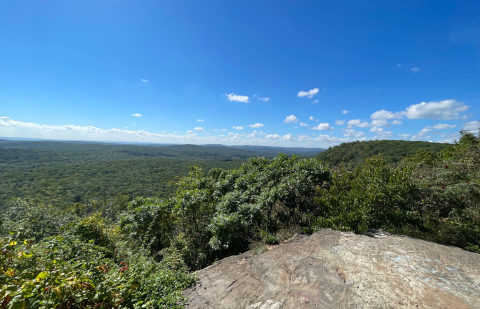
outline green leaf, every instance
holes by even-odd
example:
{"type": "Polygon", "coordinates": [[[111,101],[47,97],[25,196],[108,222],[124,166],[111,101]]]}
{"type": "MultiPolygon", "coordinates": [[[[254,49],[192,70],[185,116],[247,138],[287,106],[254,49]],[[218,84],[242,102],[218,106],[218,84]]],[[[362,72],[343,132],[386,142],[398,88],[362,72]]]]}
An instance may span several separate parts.
{"type": "Polygon", "coordinates": [[[48,273],[46,272],[43,272],[39,273],[36,277],[36,279],[45,279],[48,275],[48,273]]]}

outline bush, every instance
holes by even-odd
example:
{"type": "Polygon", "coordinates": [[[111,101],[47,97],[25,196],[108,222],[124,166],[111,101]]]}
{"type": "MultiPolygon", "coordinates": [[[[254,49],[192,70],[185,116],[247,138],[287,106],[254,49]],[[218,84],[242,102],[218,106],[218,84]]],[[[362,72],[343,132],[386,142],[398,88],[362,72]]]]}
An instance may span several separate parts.
{"type": "Polygon", "coordinates": [[[171,252],[159,263],[146,256],[145,252],[134,253],[125,261],[117,263],[105,256],[102,248],[90,243],[86,243],[71,235],[60,235],[38,244],[24,238],[19,234],[15,237],[0,239],[0,296],[2,307],[17,308],[180,308],[183,302],[182,290],[194,281],[194,277],[188,274],[185,266],[177,253],[171,252]]]}
{"type": "Polygon", "coordinates": [[[315,199],[316,189],[324,185],[330,178],[330,174],[321,163],[313,159],[303,159],[281,155],[273,159],[253,158],[236,170],[229,171],[218,169],[211,170],[206,176],[200,168],[192,168],[188,176],[180,179],[176,184],[178,188],[176,196],[168,201],[146,201],[132,203],[128,212],[123,215],[120,222],[123,231],[132,237],[141,240],[153,253],[167,247],[169,243],[178,250],[191,269],[198,269],[206,266],[220,258],[246,251],[251,243],[259,239],[259,230],[263,230],[269,235],[274,235],[281,229],[292,229],[302,226],[308,226],[310,220],[309,215],[318,213],[315,199]]]}
{"type": "Polygon", "coordinates": [[[415,208],[419,190],[416,184],[410,180],[413,170],[411,166],[402,166],[392,169],[383,159],[381,155],[369,158],[352,172],[343,169],[333,175],[332,181],[329,186],[318,190],[317,202],[321,212],[317,220],[311,224],[317,228],[328,227],[345,231],[352,231],[356,233],[364,233],[370,229],[384,229],[397,232],[406,225],[420,226],[419,215],[415,208]]]}

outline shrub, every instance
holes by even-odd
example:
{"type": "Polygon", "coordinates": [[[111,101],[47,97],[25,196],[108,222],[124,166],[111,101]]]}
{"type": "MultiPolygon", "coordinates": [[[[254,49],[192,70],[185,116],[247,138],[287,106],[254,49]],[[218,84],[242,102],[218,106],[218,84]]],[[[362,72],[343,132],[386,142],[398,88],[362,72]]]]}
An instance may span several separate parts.
{"type": "Polygon", "coordinates": [[[19,235],[0,240],[0,303],[2,307],[15,308],[160,308],[180,308],[183,302],[182,290],[193,282],[194,277],[188,274],[185,266],[176,252],[170,252],[159,264],[141,252],[132,255],[125,261],[117,263],[103,255],[103,249],[91,243],[86,243],[73,236],[67,235],[57,236],[38,244],[19,235]]]}
{"type": "Polygon", "coordinates": [[[402,166],[392,169],[383,159],[381,155],[370,158],[352,172],[343,169],[333,175],[332,181],[328,187],[318,189],[317,203],[321,212],[317,220],[312,222],[312,226],[316,226],[316,229],[323,227],[329,227],[345,231],[352,231],[356,233],[363,233],[370,229],[382,229],[397,231],[405,225],[412,224],[417,226],[420,222],[415,207],[418,196],[418,187],[410,179],[413,169],[409,166],[402,166]]]}

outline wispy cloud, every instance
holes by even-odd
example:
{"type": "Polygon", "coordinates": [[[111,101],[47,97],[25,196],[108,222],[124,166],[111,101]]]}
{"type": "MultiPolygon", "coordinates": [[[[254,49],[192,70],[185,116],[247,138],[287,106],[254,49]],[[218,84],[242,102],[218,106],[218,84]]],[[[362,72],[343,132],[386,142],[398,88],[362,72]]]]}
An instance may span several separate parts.
{"type": "Polygon", "coordinates": [[[272,99],[271,98],[267,97],[260,98],[260,97],[257,99],[264,101],[264,102],[268,102],[272,99]]]}
{"type": "Polygon", "coordinates": [[[317,99],[315,100],[311,103],[315,104],[319,102],[319,100],[317,99]]]}
{"type": "Polygon", "coordinates": [[[234,101],[238,102],[247,103],[249,102],[249,97],[244,95],[239,95],[232,93],[228,94],[223,94],[227,97],[229,101],[234,101]]]}
{"type": "Polygon", "coordinates": [[[197,131],[203,131],[205,130],[201,127],[196,127],[192,130],[197,131]]]}
{"type": "Polygon", "coordinates": [[[254,128],[264,127],[264,125],[260,123],[254,123],[256,124],[248,125],[249,127],[254,128]]]}
{"type": "Polygon", "coordinates": [[[300,97],[306,97],[311,98],[317,94],[318,94],[319,90],[319,88],[315,88],[308,91],[302,91],[298,92],[297,96],[300,97]]]}
{"type": "Polygon", "coordinates": [[[478,46],[480,46],[480,18],[478,18],[465,24],[454,28],[449,35],[450,40],[459,44],[478,46]]]}
{"type": "Polygon", "coordinates": [[[409,69],[415,73],[419,72],[420,70],[421,72],[421,69],[417,67],[412,67],[414,68],[409,69]]]}
{"type": "Polygon", "coordinates": [[[477,133],[480,129],[480,122],[478,121],[470,121],[472,122],[468,122],[463,125],[463,129],[470,132],[477,133]]]}
{"type": "Polygon", "coordinates": [[[304,127],[308,127],[308,124],[302,123],[300,123],[300,126],[304,127]]]}
{"type": "Polygon", "coordinates": [[[438,130],[448,129],[451,129],[456,127],[456,125],[451,125],[440,123],[441,124],[437,124],[431,127],[438,130]]]}
{"type": "Polygon", "coordinates": [[[137,117],[142,117],[142,114],[137,113],[133,113],[135,114],[132,114],[132,116],[137,117]]]}
{"type": "MultiPolygon", "coordinates": [[[[471,107],[453,99],[448,99],[450,100],[423,102],[411,105],[403,111],[397,112],[382,110],[374,112],[370,117],[375,120],[380,120],[401,119],[405,117],[409,119],[443,119],[447,120],[452,119],[459,119],[462,117],[461,113],[467,111],[471,107]]],[[[393,121],[392,124],[396,125],[402,123],[399,121],[393,121]]]]}
{"type": "Polygon", "coordinates": [[[398,67],[402,67],[402,65],[403,64],[399,63],[395,66],[398,67]]]}
{"type": "Polygon", "coordinates": [[[343,110],[342,113],[343,114],[348,114],[348,111],[347,110],[343,110]]]}
{"type": "Polygon", "coordinates": [[[197,119],[197,122],[204,122],[204,119],[197,119]]]}
{"type": "Polygon", "coordinates": [[[309,120],[314,121],[318,121],[318,119],[315,119],[312,115],[311,117],[310,115],[309,120]]]}
{"type": "Polygon", "coordinates": [[[143,79],[140,81],[147,83],[149,82],[149,80],[143,79]]]}
{"type": "Polygon", "coordinates": [[[336,120],[335,123],[337,125],[344,125],[345,124],[345,120],[336,120]]]}
{"type": "Polygon", "coordinates": [[[299,121],[299,120],[296,116],[292,114],[292,115],[285,117],[287,118],[283,121],[286,123],[295,123],[299,121]]]}
{"type": "Polygon", "coordinates": [[[234,126],[232,127],[236,130],[243,130],[244,129],[243,126],[234,126]]]}

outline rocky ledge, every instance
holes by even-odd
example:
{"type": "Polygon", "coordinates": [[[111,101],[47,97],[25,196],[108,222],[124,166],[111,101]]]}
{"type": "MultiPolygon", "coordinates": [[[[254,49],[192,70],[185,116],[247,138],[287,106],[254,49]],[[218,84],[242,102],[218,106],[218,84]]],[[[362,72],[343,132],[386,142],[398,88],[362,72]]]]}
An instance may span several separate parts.
{"type": "Polygon", "coordinates": [[[480,255],[455,248],[404,236],[392,235],[379,232],[368,235],[358,235],[325,229],[310,236],[300,235],[259,255],[249,252],[224,259],[198,272],[199,279],[196,285],[185,292],[188,302],[186,308],[217,309],[278,309],[325,308],[480,308],[480,255]]]}

